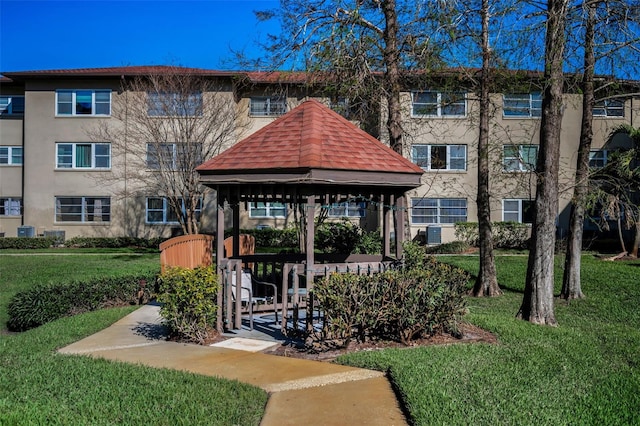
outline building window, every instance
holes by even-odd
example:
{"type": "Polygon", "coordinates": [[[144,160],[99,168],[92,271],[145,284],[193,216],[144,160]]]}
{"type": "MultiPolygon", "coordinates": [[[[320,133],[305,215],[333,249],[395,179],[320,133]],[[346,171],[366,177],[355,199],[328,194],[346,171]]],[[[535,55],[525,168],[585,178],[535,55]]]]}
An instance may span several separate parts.
{"type": "Polygon", "coordinates": [[[156,93],[151,92],[147,93],[148,113],[149,116],[163,117],[174,116],[202,116],[203,112],[203,106],[202,93],[156,93]]]}
{"type": "Polygon", "coordinates": [[[23,214],[22,198],[0,198],[0,216],[19,216],[23,214]]]}
{"type": "Polygon", "coordinates": [[[593,116],[600,117],[624,117],[624,102],[619,99],[607,99],[602,101],[596,102],[593,109],[593,116]]]}
{"type": "Polygon", "coordinates": [[[538,145],[505,145],[503,148],[503,167],[504,171],[531,171],[535,169],[537,159],[538,149],[538,145]]]}
{"type": "Polygon", "coordinates": [[[464,93],[419,92],[412,92],[412,117],[464,117],[466,114],[466,98],[464,93]]]}
{"type": "Polygon", "coordinates": [[[412,161],[421,167],[426,170],[466,170],[466,145],[419,145],[417,144],[412,146],[412,161]]]}
{"type": "Polygon", "coordinates": [[[15,146],[0,146],[0,165],[23,165],[23,148],[15,146]]]}
{"type": "Polygon", "coordinates": [[[147,168],[151,170],[190,170],[203,162],[202,147],[202,143],[147,143],[147,168]]]}
{"type": "Polygon", "coordinates": [[[336,112],[345,118],[349,119],[351,116],[351,107],[348,99],[343,97],[339,97],[330,100],[329,105],[330,109],[336,112]]]}
{"type": "Polygon", "coordinates": [[[61,116],[108,116],[111,112],[111,90],[58,90],[56,93],[56,115],[61,116]]]}
{"type": "Polygon", "coordinates": [[[336,203],[331,205],[328,212],[329,217],[366,217],[366,203],[362,202],[344,202],[342,203],[336,203]]]}
{"type": "Polygon", "coordinates": [[[542,97],[541,93],[532,93],[528,94],[503,94],[503,113],[504,117],[541,117],[542,97]]]}
{"type": "Polygon", "coordinates": [[[591,150],[589,154],[589,168],[600,168],[604,167],[607,163],[608,157],[608,151],[601,149],[599,150],[591,150]]]}
{"type": "Polygon", "coordinates": [[[0,115],[23,115],[25,108],[25,100],[24,96],[0,96],[0,115]]]}
{"type": "Polygon", "coordinates": [[[55,222],[62,222],[93,223],[98,222],[110,222],[110,197],[55,197],[55,222]]]}
{"type": "Polygon", "coordinates": [[[502,219],[503,221],[523,223],[533,223],[534,201],[525,199],[504,199],[502,203],[503,205],[503,212],[502,219]]]}
{"type": "Polygon", "coordinates": [[[452,199],[446,198],[442,199],[428,198],[413,198],[411,201],[411,220],[413,224],[452,224],[458,222],[467,222],[467,199],[452,199]]]}
{"type": "MultiPolygon", "coordinates": [[[[178,224],[179,220],[175,211],[171,206],[169,198],[165,197],[149,197],[146,201],[146,222],[152,224],[178,224]]],[[[202,199],[199,198],[194,213],[198,222],[200,220],[202,208],[202,199]]],[[[184,202],[180,197],[178,201],[181,205],[181,210],[183,215],[187,214],[184,202]]]]}
{"type": "Polygon", "coordinates": [[[111,145],[108,143],[56,143],[56,168],[61,169],[109,169],[111,166],[111,145]]]}
{"type": "Polygon", "coordinates": [[[284,114],[287,110],[286,98],[282,97],[250,97],[250,116],[278,116],[284,114]]]}
{"type": "Polygon", "coordinates": [[[254,203],[249,203],[249,216],[252,218],[286,218],[286,206],[284,203],[272,202],[256,202],[254,203]]]}

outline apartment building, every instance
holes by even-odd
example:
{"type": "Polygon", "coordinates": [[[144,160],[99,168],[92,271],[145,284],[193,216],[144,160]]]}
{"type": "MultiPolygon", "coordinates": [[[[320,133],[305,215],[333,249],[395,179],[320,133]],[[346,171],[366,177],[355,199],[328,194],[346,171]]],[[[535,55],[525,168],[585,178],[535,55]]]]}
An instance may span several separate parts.
{"type": "MultiPolygon", "coordinates": [[[[171,236],[182,232],[166,198],[157,191],[145,193],[145,187],[133,177],[137,172],[152,176],[155,168],[149,140],[131,136],[125,143],[139,147],[143,164],[134,162],[121,146],[108,138],[96,139],[96,129],[128,129],[122,110],[133,93],[123,89],[123,83],[137,77],[175,71],[175,67],[148,66],[44,71],[6,72],[0,80],[0,232],[8,237],[29,234],[39,235],[64,232],[65,236],[171,236]]],[[[405,133],[404,155],[423,168],[422,186],[408,193],[409,221],[412,234],[426,233],[432,242],[454,240],[454,222],[477,220],[475,202],[477,174],[476,158],[478,103],[464,87],[445,90],[434,82],[420,84],[418,89],[408,84],[402,94],[403,122],[405,133]]],[[[537,156],[541,109],[540,92],[518,90],[513,93],[497,93],[492,96],[491,126],[492,164],[492,214],[495,221],[529,222],[535,187],[534,164],[537,156]]],[[[305,74],[242,72],[184,69],[184,73],[193,73],[216,82],[212,93],[198,94],[193,100],[195,106],[208,96],[222,95],[232,100],[237,113],[237,129],[224,143],[223,149],[257,131],[308,98],[313,97],[340,112],[348,111],[348,104],[344,99],[332,100],[322,95],[322,87],[307,84],[305,74]]],[[[638,125],[640,118],[640,97],[622,96],[626,88],[598,103],[594,111],[594,140],[591,160],[594,167],[603,165],[610,150],[624,147],[625,140],[609,142],[610,131],[621,124],[638,125]]],[[[562,128],[561,179],[561,198],[558,224],[560,231],[566,227],[580,129],[581,95],[567,92],[562,128]]],[[[263,203],[242,207],[241,228],[286,226],[291,220],[291,206],[263,203]]],[[[351,218],[367,229],[376,229],[379,218],[378,208],[362,200],[348,200],[329,209],[329,216],[351,218]]],[[[206,194],[199,204],[200,231],[207,234],[214,229],[215,194],[206,194]]],[[[154,108],[160,95],[148,93],[144,106],[146,114],[158,120],[163,120],[154,108]]],[[[178,143],[167,143],[162,145],[179,157],[178,143]]]]}

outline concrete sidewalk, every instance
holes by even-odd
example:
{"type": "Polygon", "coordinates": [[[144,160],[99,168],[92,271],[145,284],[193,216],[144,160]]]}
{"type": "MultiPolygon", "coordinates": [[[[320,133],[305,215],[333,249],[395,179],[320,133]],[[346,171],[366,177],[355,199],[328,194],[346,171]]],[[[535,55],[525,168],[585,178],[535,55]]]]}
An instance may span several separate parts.
{"type": "MultiPolygon", "coordinates": [[[[220,346],[202,346],[165,341],[166,331],[160,323],[159,307],[147,304],[104,330],[59,350],[62,354],[79,354],[160,368],[168,368],[236,380],[263,388],[270,395],[261,425],[407,425],[390,384],[382,372],[343,366],[336,364],[276,356],[247,350],[238,350],[220,346]]],[[[236,347],[243,347],[241,340],[236,347]]],[[[252,342],[245,342],[250,347],[252,342]]]]}

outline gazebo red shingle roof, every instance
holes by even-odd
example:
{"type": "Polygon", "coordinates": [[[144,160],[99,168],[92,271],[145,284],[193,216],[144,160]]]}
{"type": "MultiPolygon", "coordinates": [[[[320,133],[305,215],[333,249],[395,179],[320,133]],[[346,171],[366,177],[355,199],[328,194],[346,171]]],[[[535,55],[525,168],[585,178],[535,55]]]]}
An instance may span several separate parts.
{"type": "Polygon", "coordinates": [[[286,114],[212,159],[199,166],[197,171],[212,173],[228,171],[259,171],[288,169],[293,170],[310,169],[341,170],[422,174],[422,169],[350,122],[346,119],[315,100],[308,100],[286,114]]]}

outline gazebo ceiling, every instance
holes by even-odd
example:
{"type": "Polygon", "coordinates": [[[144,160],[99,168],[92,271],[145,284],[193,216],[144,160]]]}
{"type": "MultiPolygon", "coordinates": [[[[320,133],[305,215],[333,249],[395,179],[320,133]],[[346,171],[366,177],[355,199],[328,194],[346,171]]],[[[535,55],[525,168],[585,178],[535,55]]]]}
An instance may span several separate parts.
{"type": "Polygon", "coordinates": [[[286,114],[212,159],[197,167],[201,183],[216,189],[222,194],[232,192],[245,197],[276,195],[280,198],[295,198],[308,195],[347,193],[390,193],[399,194],[420,185],[422,169],[316,100],[308,100],[286,114]]]}

